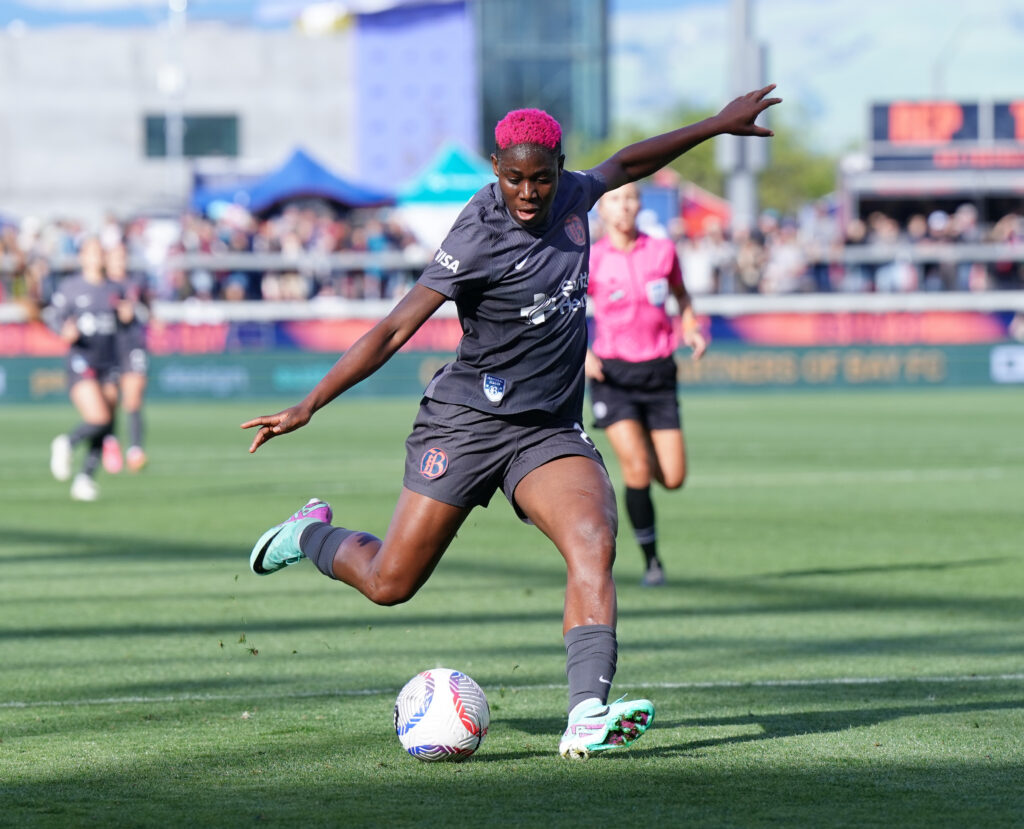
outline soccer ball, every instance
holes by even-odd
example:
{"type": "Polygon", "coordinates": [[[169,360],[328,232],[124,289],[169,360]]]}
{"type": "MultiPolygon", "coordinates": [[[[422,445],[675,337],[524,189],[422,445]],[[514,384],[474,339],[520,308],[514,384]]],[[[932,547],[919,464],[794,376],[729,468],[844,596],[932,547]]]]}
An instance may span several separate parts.
{"type": "Polygon", "coordinates": [[[488,729],[490,717],[489,705],[484,692],[476,682],[464,673],[444,668],[438,668],[419,673],[404,686],[397,697],[394,710],[395,729],[402,745],[409,754],[420,760],[430,762],[442,761],[459,762],[473,754],[479,747],[488,729]]]}

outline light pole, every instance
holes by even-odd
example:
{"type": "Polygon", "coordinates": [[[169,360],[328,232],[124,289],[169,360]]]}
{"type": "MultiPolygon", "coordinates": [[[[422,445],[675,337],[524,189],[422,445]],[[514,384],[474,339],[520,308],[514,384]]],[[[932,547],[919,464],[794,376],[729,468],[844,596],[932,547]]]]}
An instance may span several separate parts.
{"type": "Polygon", "coordinates": [[[184,109],[185,76],[184,63],[184,39],[188,0],[168,0],[166,59],[159,69],[157,78],[158,86],[165,99],[165,115],[164,122],[166,181],[168,199],[174,202],[182,200],[182,188],[185,126],[184,109]]]}
{"type": "MultiPolygon", "coordinates": [[[[723,135],[716,138],[716,163],[726,175],[726,198],[731,203],[732,229],[751,229],[755,224],[758,211],[756,184],[756,174],[765,168],[767,161],[767,142],[758,138],[723,135]]],[[[754,39],[751,6],[750,0],[731,0],[730,11],[731,23],[729,97],[736,97],[764,85],[765,47],[754,39]]]]}

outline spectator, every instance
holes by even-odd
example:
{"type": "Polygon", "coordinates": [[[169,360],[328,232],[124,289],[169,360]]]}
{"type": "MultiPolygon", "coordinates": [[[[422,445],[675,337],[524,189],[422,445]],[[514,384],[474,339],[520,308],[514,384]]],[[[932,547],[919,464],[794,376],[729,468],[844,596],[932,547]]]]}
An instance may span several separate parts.
{"type": "Polygon", "coordinates": [[[798,240],[796,223],[786,220],[781,223],[778,230],[769,241],[761,288],[763,293],[796,293],[806,289],[807,263],[804,252],[798,240]]]}
{"type": "MultiPolygon", "coordinates": [[[[247,300],[322,297],[392,299],[405,294],[414,282],[417,269],[433,252],[422,248],[393,210],[363,211],[336,218],[322,207],[290,206],[274,217],[259,219],[234,205],[210,217],[187,213],[178,218],[138,217],[121,223],[112,215],[105,216],[96,233],[112,238],[119,229],[134,267],[145,269],[156,299],[168,300],[237,298],[241,283],[247,300]],[[225,252],[291,256],[287,269],[221,268],[204,263],[182,270],[167,262],[176,254],[217,254],[225,252]],[[409,267],[375,266],[354,270],[338,266],[328,258],[337,254],[405,252],[409,267]]],[[[765,209],[752,233],[708,223],[703,234],[686,237],[679,222],[668,223],[692,293],[788,293],[802,291],[886,292],[1008,289],[1022,286],[1021,264],[1016,257],[1005,262],[963,261],[936,252],[957,245],[1012,244],[1022,237],[1016,212],[984,225],[974,204],[964,203],[952,211],[915,212],[902,224],[880,210],[847,221],[842,229],[824,199],[799,210],[799,227],[793,240],[794,219],[765,209]],[[876,254],[864,262],[844,264],[844,251],[858,248],[876,254]],[[879,262],[879,252],[889,255],[879,262]]],[[[56,283],[74,268],[76,252],[85,235],[82,222],[65,216],[45,222],[28,216],[17,225],[0,228],[0,301],[45,302],[56,283]]]]}

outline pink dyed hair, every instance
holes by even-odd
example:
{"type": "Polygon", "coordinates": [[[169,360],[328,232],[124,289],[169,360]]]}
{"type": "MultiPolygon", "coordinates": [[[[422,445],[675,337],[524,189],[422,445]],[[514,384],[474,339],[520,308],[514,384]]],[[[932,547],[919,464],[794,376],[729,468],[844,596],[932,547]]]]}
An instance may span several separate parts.
{"type": "Polygon", "coordinates": [[[557,120],[544,111],[537,109],[520,109],[509,112],[495,127],[495,136],[497,147],[502,150],[521,144],[532,144],[554,150],[560,146],[561,136],[561,128],[557,120]]]}

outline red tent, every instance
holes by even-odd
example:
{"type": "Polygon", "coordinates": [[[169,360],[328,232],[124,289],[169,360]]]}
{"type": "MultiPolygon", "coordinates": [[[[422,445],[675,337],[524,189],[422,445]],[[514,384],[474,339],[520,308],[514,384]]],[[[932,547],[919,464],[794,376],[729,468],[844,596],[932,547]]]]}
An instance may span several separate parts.
{"type": "Polygon", "coordinates": [[[728,201],[688,181],[682,187],[680,215],[684,221],[687,235],[693,238],[701,237],[707,233],[712,223],[717,224],[724,229],[728,227],[731,221],[731,207],[728,201]]]}

